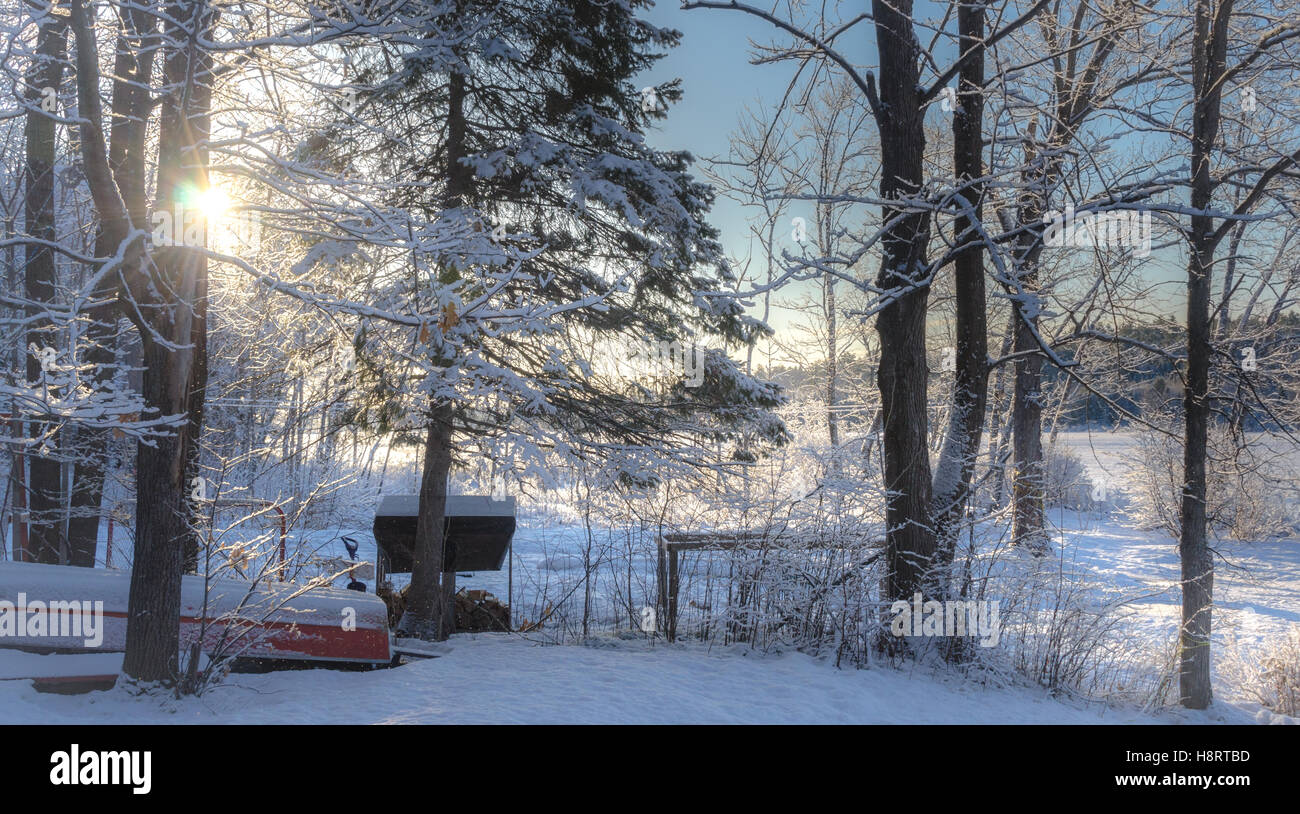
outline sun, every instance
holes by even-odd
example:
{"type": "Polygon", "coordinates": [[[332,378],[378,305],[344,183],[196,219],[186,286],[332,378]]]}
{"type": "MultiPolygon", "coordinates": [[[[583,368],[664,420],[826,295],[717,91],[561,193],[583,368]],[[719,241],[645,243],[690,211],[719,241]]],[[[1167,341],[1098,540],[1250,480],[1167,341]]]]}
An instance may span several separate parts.
{"type": "Polygon", "coordinates": [[[231,201],[224,191],[216,187],[210,187],[198,194],[196,201],[198,209],[202,212],[205,219],[211,222],[220,220],[227,214],[231,206],[231,201]]]}

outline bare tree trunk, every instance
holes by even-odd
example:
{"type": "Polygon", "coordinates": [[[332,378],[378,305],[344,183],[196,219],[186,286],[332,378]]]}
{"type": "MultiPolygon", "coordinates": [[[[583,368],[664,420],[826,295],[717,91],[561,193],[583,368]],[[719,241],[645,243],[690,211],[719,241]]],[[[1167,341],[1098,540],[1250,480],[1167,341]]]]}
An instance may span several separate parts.
{"type": "MultiPolygon", "coordinates": [[[[936,545],[930,522],[931,477],[928,447],[926,320],[928,293],[926,253],[930,228],[928,212],[909,210],[901,204],[883,207],[882,222],[893,224],[882,238],[882,263],[876,286],[895,293],[893,301],[880,310],[875,323],[881,350],[877,378],[882,402],[884,477],[888,492],[885,594],[887,600],[906,599],[923,590],[936,545]]],[[[891,78],[881,84],[878,116],[882,162],[880,189],[883,200],[896,201],[918,194],[923,184],[924,124],[917,58],[920,49],[911,27],[912,0],[872,0],[880,59],[880,74],[891,78]]]]}
{"type": "Polygon", "coordinates": [[[839,430],[837,413],[838,399],[838,366],[837,349],[838,333],[837,306],[834,277],[828,274],[825,280],[825,308],[827,315],[827,365],[826,384],[827,426],[832,458],[832,471],[838,475],[840,471],[839,446],[839,430]]]}
{"type": "MultiPolygon", "coordinates": [[[[137,466],[136,537],[129,604],[126,649],[123,671],[141,681],[174,682],[178,676],[179,618],[183,550],[190,536],[189,513],[184,477],[190,442],[187,423],[166,437],[157,439],[153,445],[137,444],[137,466]]],[[[147,406],[168,414],[182,413],[189,380],[187,360],[154,340],[146,338],[144,349],[144,399],[147,406]]]]}
{"type": "MultiPolygon", "coordinates": [[[[204,330],[199,298],[206,289],[207,262],[201,254],[182,246],[164,247],[149,255],[141,240],[123,248],[123,275],[133,307],[129,311],[142,335],[144,366],[142,388],[146,408],[160,415],[180,417],[171,435],[137,446],[136,536],[123,671],[135,680],[173,684],[178,679],[179,609],[183,548],[190,533],[190,508],[185,477],[193,436],[190,397],[196,383],[196,356],[205,346],[195,341],[204,330]]],[[[208,188],[206,140],[209,132],[210,60],[198,44],[206,38],[216,17],[204,0],[180,0],[167,7],[166,37],[168,44],[163,73],[167,91],[160,102],[158,197],[164,211],[173,212],[187,197],[208,188]]],[[[110,167],[100,121],[97,55],[83,0],[70,0],[76,42],[83,159],[96,208],[104,218],[126,220],[129,216],[110,167]]],[[[172,223],[174,243],[181,241],[185,224],[172,223]]]]}
{"type": "MultiPolygon", "coordinates": [[[[201,444],[208,370],[207,349],[208,280],[205,258],[198,258],[203,267],[202,272],[196,275],[193,297],[193,316],[189,341],[193,348],[193,362],[190,374],[187,410],[188,416],[188,425],[186,429],[190,442],[186,452],[186,469],[184,483],[191,484],[204,477],[201,465],[201,444]]],[[[183,567],[185,573],[197,573],[202,535],[192,529],[185,540],[185,559],[183,567]]]]}
{"type": "MultiPolygon", "coordinates": [[[[109,165],[130,222],[102,215],[96,242],[96,257],[115,256],[132,223],[145,224],[147,217],[144,149],[151,101],[148,89],[153,69],[155,17],[143,9],[134,9],[122,17],[130,37],[119,35],[116,44],[109,149],[109,165]],[[133,48],[132,40],[140,44],[133,48]]],[[[91,567],[95,564],[109,443],[109,430],[81,427],[69,522],[69,543],[72,565],[91,567]]],[[[98,385],[111,379],[116,358],[116,325],[119,312],[113,297],[119,283],[110,277],[94,293],[95,307],[91,310],[84,361],[95,366],[90,378],[98,385]]]]}
{"type": "MultiPolygon", "coordinates": [[[[983,108],[985,9],[981,2],[958,7],[960,53],[970,55],[962,65],[953,122],[953,150],[955,183],[971,209],[955,219],[959,247],[954,258],[957,345],[955,357],[955,387],[947,431],[935,476],[932,511],[934,519],[939,567],[943,567],[952,562],[959,525],[982,441],[988,386],[987,310],[983,259],[985,250],[978,233],[983,221],[984,174],[983,163],[983,108]]],[[[945,574],[936,574],[942,588],[946,590],[945,574]]]]}
{"type": "MultiPolygon", "coordinates": [[[[1080,50],[1059,63],[1061,72],[1055,85],[1055,102],[1042,151],[1035,141],[1037,118],[1029,123],[1025,167],[1020,181],[1021,197],[1017,210],[1018,227],[1022,235],[1015,250],[1014,265],[1023,300],[1019,302],[1013,347],[1017,356],[1012,410],[1013,458],[1013,542],[1039,554],[1049,550],[1045,521],[1042,428],[1042,369],[1044,358],[1037,333],[1042,302],[1038,264],[1043,250],[1043,217],[1053,188],[1060,179],[1064,149],[1085,119],[1100,103],[1098,83],[1104,67],[1113,54],[1125,26],[1102,15],[1102,30],[1084,61],[1080,50]]],[[[1069,24],[1062,24],[1052,10],[1046,32],[1053,53],[1063,48],[1062,35],[1076,46],[1086,6],[1079,6],[1069,24]]]]}
{"type": "MultiPolygon", "coordinates": [[[[177,676],[180,586],[185,553],[192,545],[189,470],[191,466],[196,427],[191,402],[200,366],[197,357],[206,344],[197,341],[205,330],[200,298],[206,290],[206,258],[186,248],[175,246],[156,251],[154,265],[161,289],[171,292],[175,301],[159,303],[142,335],[144,342],[143,394],[146,406],[163,415],[185,416],[172,435],[151,445],[138,444],[137,456],[136,548],[132,578],[124,672],[139,680],[173,682],[177,676]]],[[[169,52],[163,69],[166,82],[175,90],[165,98],[161,109],[159,176],[160,201],[170,208],[186,186],[200,190],[207,188],[205,141],[208,129],[206,78],[207,60],[195,50],[182,48],[169,52]]],[[[168,33],[184,44],[192,27],[206,30],[211,18],[204,1],[172,6],[173,18],[183,22],[168,33]]]]}
{"type": "MultiPolygon", "coordinates": [[[[18,444],[10,444],[9,449],[9,480],[6,489],[11,526],[11,558],[18,563],[27,559],[27,538],[25,456],[18,444]]],[[[5,250],[7,293],[16,304],[20,298],[18,294],[23,282],[17,261],[17,245],[10,241],[5,250]]],[[[10,398],[9,410],[13,419],[8,426],[14,437],[19,439],[24,433],[23,421],[18,417],[17,400],[16,396],[10,398]]],[[[4,238],[9,242],[15,235],[16,209],[7,207],[4,228],[4,238]]],[[[11,369],[15,371],[23,367],[25,355],[24,348],[14,347],[10,361],[11,369]]],[[[6,315],[12,319],[18,318],[22,312],[19,307],[14,306],[6,309],[6,315]]],[[[4,558],[4,552],[0,550],[0,559],[4,558]]],[[[15,186],[19,188],[22,182],[18,181],[15,186]]]]}
{"type": "MultiPolygon", "coordinates": [[[[1016,355],[1012,422],[1013,450],[1013,497],[1014,507],[1013,542],[1036,552],[1046,550],[1044,493],[1045,486],[1043,473],[1041,379],[1042,358],[1036,336],[1038,318],[1036,313],[1029,313],[1026,305],[1021,305],[1021,314],[1016,323],[1014,349],[1016,355]]],[[[1027,296],[1037,297],[1037,270],[1026,266],[1019,277],[1027,296]]]]}
{"type": "MultiPolygon", "coordinates": [[[[446,491],[453,456],[454,404],[436,400],[431,406],[424,455],[417,524],[415,563],[405,611],[398,628],[403,634],[427,640],[442,640],[454,632],[454,615],[448,611],[452,599],[442,581],[446,491]]],[[[459,161],[465,154],[466,122],[464,112],[466,101],[465,77],[461,74],[451,74],[449,82],[446,207],[455,208],[464,205],[472,187],[472,171],[459,161]]]]}
{"type": "Polygon", "coordinates": [[[454,631],[454,618],[448,619],[449,598],[442,583],[444,568],[445,516],[448,475],[452,458],[453,428],[451,406],[446,404],[433,407],[426,435],[424,465],[420,490],[413,572],[404,612],[398,628],[402,635],[428,640],[443,640],[454,631]]]}
{"type": "MultiPolygon", "coordinates": [[[[38,29],[37,55],[27,76],[26,98],[31,107],[26,116],[25,212],[26,232],[35,240],[55,242],[54,167],[56,156],[56,112],[43,109],[44,100],[53,98],[62,81],[67,52],[67,18],[54,14],[38,29]]],[[[28,426],[34,438],[46,437],[47,452],[28,455],[29,473],[28,505],[30,514],[29,551],[31,560],[44,563],[67,563],[68,553],[63,527],[64,487],[54,426],[36,420],[28,426]]],[[[27,381],[40,383],[45,375],[39,353],[42,349],[59,347],[59,338],[42,304],[56,301],[57,273],[53,250],[45,246],[29,244],[26,249],[25,288],[28,315],[26,371],[27,381]]]]}
{"type": "Polygon", "coordinates": [[[1180,553],[1183,591],[1180,668],[1180,698],[1184,707],[1206,709],[1212,698],[1210,638],[1212,626],[1213,562],[1207,543],[1206,464],[1210,413],[1209,374],[1211,353],[1210,294],[1216,241],[1213,215],[1208,212],[1215,187],[1210,160],[1220,125],[1222,82],[1225,67],[1227,30],[1233,3],[1225,0],[1212,12],[1209,0],[1196,0],[1192,68],[1195,103],[1193,118],[1191,164],[1191,224],[1187,293],[1187,381],[1185,393],[1184,483],[1181,504],[1180,553]]]}
{"type": "MultiPolygon", "coordinates": [[[[993,385],[994,399],[989,445],[990,449],[993,482],[990,492],[990,511],[998,511],[1005,505],[1006,469],[1005,462],[1011,434],[1009,423],[1009,404],[1007,382],[1007,365],[998,365],[993,385]]],[[[999,358],[1007,357],[1010,353],[1014,339],[1017,317],[1014,303],[1012,303],[999,358]]]]}
{"type": "MultiPolygon", "coordinates": [[[[1026,163],[1031,169],[1025,175],[1018,214],[1020,226],[1033,225],[1034,229],[1019,241],[1014,257],[1015,277],[1019,286],[1019,300],[1013,300],[1012,350],[1015,355],[1010,431],[1012,438],[1012,493],[1013,515],[1012,544],[1023,546],[1035,554],[1045,553],[1050,547],[1045,532],[1045,488],[1042,445],[1042,357],[1038,335],[1041,304],[1038,265],[1043,248],[1041,223],[1047,204],[1048,186],[1060,175],[1059,159],[1040,159],[1037,147],[1033,142],[1035,129],[1031,121],[1026,163]]],[[[1057,147],[1065,136],[1054,126],[1048,141],[1057,147]]],[[[1058,111],[1069,106],[1058,100],[1058,111]]]]}

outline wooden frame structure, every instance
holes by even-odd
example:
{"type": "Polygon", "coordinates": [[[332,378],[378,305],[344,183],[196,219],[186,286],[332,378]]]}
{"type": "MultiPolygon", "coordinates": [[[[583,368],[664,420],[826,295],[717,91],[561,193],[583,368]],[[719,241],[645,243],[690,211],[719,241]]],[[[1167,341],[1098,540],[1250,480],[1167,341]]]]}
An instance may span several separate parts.
{"type": "Polygon", "coordinates": [[[658,540],[657,587],[657,615],[664,620],[663,629],[667,641],[675,642],[678,616],[678,603],[680,590],[679,569],[679,560],[681,551],[702,550],[720,550],[759,549],[780,539],[780,533],[774,534],[756,532],[683,532],[662,535],[658,540]]]}

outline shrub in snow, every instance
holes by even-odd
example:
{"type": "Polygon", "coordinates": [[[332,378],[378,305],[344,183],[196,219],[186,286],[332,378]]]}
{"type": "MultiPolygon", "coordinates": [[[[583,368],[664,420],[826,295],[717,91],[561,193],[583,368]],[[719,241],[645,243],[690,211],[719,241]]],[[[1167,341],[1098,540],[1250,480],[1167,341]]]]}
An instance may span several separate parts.
{"type": "Polygon", "coordinates": [[[1293,717],[1300,717],[1300,626],[1293,625],[1284,636],[1268,641],[1259,649],[1245,653],[1234,637],[1230,636],[1223,651],[1224,656],[1220,664],[1220,672],[1241,694],[1273,712],[1293,717]]]}
{"type": "Polygon", "coordinates": [[[1095,699],[1119,700],[1147,704],[1163,694],[1160,689],[1169,669],[1164,660],[1153,660],[1148,641],[1134,630],[1136,596],[1103,581],[1088,565],[1074,561],[1070,546],[1062,544],[1056,557],[1003,556],[997,549],[977,559],[973,584],[979,586],[980,597],[1000,601],[1001,639],[998,649],[976,652],[984,666],[996,671],[1010,670],[1050,690],[1095,699]]]}
{"type": "Polygon", "coordinates": [[[1292,627],[1285,638],[1281,639],[1262,659],[1258,692],[1261,704],[1276,712],[1294,717],[1300,714],[1300,628],[1292,627]]]}
{"type": "Polygon", "coordinates": [[[1043,460],[1045,502],[1048,506],[1076,510],[1087,510],[1091,505],[1091,493],[1092,485],[1083,462],[1076,452],[1068,446],[1056,444],[1049,444],[1044,447],[1043,460]]]}
{"type": "MultiPolygon", "coordinates": [[[[1235,438],[1225,426],[1213,426],[1210,431],[1210,454],[1207,463],[1208,520],[1211,532],[1219,538],[1245,541],[1295,537],[1300,520],[1295,509],[1295,477],[1286,459],[1272,451],[1269,436],[1259,434],[1235,438]]],[[[1142,529],[1161,529],[1173,537],[1179,537],[1181,496],[1183,480],[1183,450],[1176,431],[1173,436],[1153,432],[1138,435],[1135,459],[1125,484],[1131,500],[1128,510],[1129,518],[1142,529]]]]}
{"type": "Polygon", "coordinates": [[[592,636],[664,636],[668,617],[657,597],[660,538],[675,533],[745,533],[746,541],[740,546],[721,545],[680,551],[676,640],[764,651],[791,649],[825,655],[844,665],[865,664],[879,628],[883,497],[874,468],[843,465],[841,478],[825,478],[832,467],[824,446],[790,448],[755,465],[743,480],[685,471],[646,491],[602,484],[599,473],[582,462],[568,461],[569,485],[527,502],[532,543],[527,553],[516,547],[513,563],[513,609],[521,626],[528,619],[531,638],[562,642],[590,641],[592,636]]]}

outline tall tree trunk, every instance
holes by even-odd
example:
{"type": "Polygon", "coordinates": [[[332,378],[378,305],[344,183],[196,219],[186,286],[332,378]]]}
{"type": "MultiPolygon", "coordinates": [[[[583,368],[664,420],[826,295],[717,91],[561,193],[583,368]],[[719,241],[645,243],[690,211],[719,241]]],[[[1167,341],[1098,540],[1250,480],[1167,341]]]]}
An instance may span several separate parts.
{"type": "MultiPolygon", "coordinates": [[[[1037,119],[1029,121],[1025,166],[1020,179],[1021,196],[1017,211],[1021,236],[1014,251],[1014,270],[1022,288],[1013,347],[1016,355],[1011,427],[1013,439],[1013,542],[1039,555],[1050,548],[1045,531],[1045,494],[1042,435],[1042,369],[1044,358],[1037,334],[1042,301],[1039,261],[1043,250],[1043,220],[1053,188],[1059,183],[1065,149],[1084,120],[1099,105],[1098,81],[1126,26],[1121,18],[1109,19],[1103,14],[1101,31],[1086,61],[1080,60],[1081,50],[1060,63],[1061,72],[1055,83],[1055,103],[1045,134],[1045,150],[1035,142],[1037,119]]],[[[1077,44],[1085,6],[1078,7],[1069,26],[1063,26],[1052,11],[1047,32],[1050,51],[1060,50],[1062,36],[1077,44]]]]}
{"type": "MultiPolygon", "coordinates": [[[[937,565],[944,567],[952,561],[958,529],[981,444],[986,411],[989,369],[987,342],[987,311],[983,260],[984,248],[978,233],[983,221],[983,108],[985,7],[981,2],[958,7],[959,53],[971,55],[962,65],[953,122],[954,177],[963,197],[971,206],[970,212],[956,217],[957,242],[961,246],[954,258],[956,321],[955,387],[949,423],[935,476],[932,511],[937,545],[937,565]]],[[[939,572],[940,587],[946,589],[946,578],[939,572]]]]}
{"type": "Polygon", "coordinates": [[[1020,304],[1021,314],[1016,323],[1014,349],[1016,354],[1012,420],[1013,454],[1013,542],[1035,552],[1046,551],[1048,544],[1045,534],[1045,486],[1043,469],[1041,379],[1042,360],[1036,335],[1039,323],[1037,314],[1038,278],[1036,267],[1028,264],[1021,267],[1020,282],[1027,298],[1033,298],[1034,304],[1020,304]]]}
{"type": "MultiPolygon", "coordinates": [[[[206,476],[201,468],[202,434],[208,371],[207,348],[208,278],[205,258],[195,258],[204,267],[195,280],[193,307],[193,317],[189,341],[193,348],[193,364],[190,370],[187,401],[188,423],[186,430],[191,443],[186,450],[186,463],[184,483],[191,484],[206,476]]],[[[197,574],[202,535],[192,527],[184,543],[185,555],[183,566],[184,573],[197,574]]],[[[197,516],[196,507],[190,506],[188,512],[190,517],[197,516]]]]}
{"type": "MultiPolygon", "coordinates": [[[[842,471],[839,449],[838,394],[838,326],[837,301],[834,275],[826,274],[824,278],[824,306],[827,322],[827,368],[825,385],[826,389],[827,425],[831,456],[831,474],[838,477],[842,471]]],[[[829,206],[818,208],[826,211],[821,219],[825,222],[821,246],[829,247],[832,236],[829,206]]]]}
{"type": "MultiPolygon", "coordinates": [[[[415,546],[415,563],[405,609],[398,628],[403,634],[427,640],[442,640],[454,632],[454,614],[450,612],[451,593],[443,583],[443,556],[446,492],[453,455],[454,405],[435,397],[430,407],[421,482],[415,546]]],[[[472,170],[460,162],[466,153],[466,83],[463,74],[454,73],[449,78],[446,208],[455,209],[466,204],[472,190],[472,170]]],[[[444,268],[443,283],[454,282],[457,272],[451,268],[444,268]]],[[[441,358],[440,363],[449,364],[449,359],[441,358]]]]}
{"type": "MultiPolygon", "coordinates": [[[[157,249],[150,259],[139,240],[125,250],[124,277],[134,307],[129,309],[142,335],[143,348],[142,390],[146,408],[157,415],[178,417],[171,435],[137,446],[136,538],[123,671],[136,680],[172,684],[178,678],[179,608],[183,548],[191,532],[186,471],[193,439],[190,398],[196,383],[196,355],[204,346],[194,340],[204,331],[199,299],[206,286],[206,260],[200,253],[177,245],[157,249]]],[[[215,18],[205,0],[185,1],[168,5],[166,31],[168,45],[162,74],[168,90],[160,103],[158,198],[163,211],[173,213],[208,187],[206,139],[209,131],[210,59],[198,43],[206,38],[215,18]]],[[[98,75],[93,37],[82,0],[70,0],[78,54],[79,99],[82,110],[83,153],[97,210],[112,218],[129,218],[112,173],[99,121],[98,75]]],[[[172,236],[177,243],[185,236],[184,223],[173,223],[172,236]]]]}
{"type": "MultiPolygon", "coordinates": [[[[108,163],[125,208],[126,219],[101,213],[96,243],[96,257],[115,257],[132,224],[147,223],[147,208],[144,150],[151,101],[148,89],[153,70],[156,18],[144,9],[134,9],[122,17],[127,33],[118,35],[115,53],[108,163]]],[[[71,503],[68,537],[72,564],[92,568],[95,562],[110,439],[108,429],[81,428],[71,503]]],[[[108,278],[95,290],[86,337],[88,346],[82,361],[94,366],[90,378],[98,386],[111,380],[117,359],[116,348],[118,308],[113,300],[118,286],[117,279],[108,278]]]]}
{"type": "MultiPolygon", "coordinates": [[[[1015,355],[1010,430],[1012,441],[1012,494],[1013,516],[1012,542],[1036,554],[1043,554],[1050,548],[1045,529],[1045,488],[1042,443],[1042,356],[1038,338],[1039,318],[1042,302],[1039,283],[1038,264],[1043,250],[1042,219],[1046,210],[1049,187],[1059,176],[1059,159],[1041,156],[1034,140],[1035,120],[1030,123],[1025,161],[1028,168],[1022,176],[1021,198],[1017,211],[1020,228],[1029,227],[1018,242],[1013,258],[1014,275],[1019,285],[1019,300],[1013,299],[1012,349],[1015,355]]],[[[1062,131],[1053,125],[1048,143],[1059,146],[1053,137],[1062,131]]],[[[1058,113],[1064,105],[1058,102],[1058,113]]]]}
{"type": "MultiPolygon", "coordinates": [[[[875,323],[881,351],[877,377],[882,403],[884,476],[887,491],[886,573],[884,591],[887,600],[909,599],[924,590],[936,544],[930,521],[931,476],[928,447],[926,317],[929,290],[926,252],[929,239],[929,214],[900,204],[882,206],[882,222],[892,224],[882,239],[882,263],[876,286],[892,293],[893,300],[880,310],[875,323]]],[[[880,75],[890,79],[881,83],[878,113],[881,147],[881,199],[896,202],[919,193],[923,183],[924,119],[921,105],[917,57],[921,50],[911,27],[912,0],[872,0],[880,62],[880,75]]]]}
{"type": "Polygon", "coordinates": [[[1206,465],[1210,413],[1209,376],[1211,353],[1210,295],[1216,241],[1213,215],[1209,213],[1215,185],[1211,172],[1211,157],[1219,129],[1228,22],[1232,12],[1233,0],[1223,0],[1212,12],[1210,0],[1196,0],[1192,63],[1193,88],[1195,93],[1191,150],[1191,242],[1187,286],[1187,381],[1185,393],[1184,482],[1181,504],[1180,552],[1182,579],[1182,626],[1180,638],[1180,697],[1183,705],[1195,709],[1206,709],[1212,698],[1210,638],[1212,627],[1213,561],[1207,544],[1206,465]]]}
{"type": "Polygon", "coordinates": [[[451,405],[444,404],[433,408],[426,436],[424,463],[420,489],[416,536],[416,546],[411,584],[399,629],[400,634],[427,640],[441,641],[454,632],[454,616],[448,613],[451,598],[446,595],[442,581],[444,570],[445,514],[448,478],[452,457],[453,430],[451,405]]]}
{"type": "MultiPolygon", "coordinates": [[[[994,471],[988,509],[993,512],[999,512],[1005,504],[1006,470],[1005,464],[1011,435],[1009,424],[1010,417],[1006,365],[998,365],[993,384],[994,399],[989,446],[994,471]]],[[[1016,306],[1012,302],[1002,346],[998,358],[1007,357],[1011,351],[1017,321],[1016,306]]]]}
{"type": "MultiPolygon", "coordinates": [[[[136,510],[136,536],[130,594],[124,672],[140,681],[174,682],[178,676],[180,590],[184,548],[190,535],[189,512],[184,478],[190,443],[187,422],[151,445],[137,445],[136,510]]],[[[164,414],[183,414],[189,379],[188,351],[176,352],[147,337],[144,344],[144,399],[147,406],[164,414]]],[[[165,263],[175,270],[179,267],[175,261],[167,262],[158,251],[160,267],[165,263]]]]}
{"type": "MultiPolygon", "coordinates": [[[[16,563],[27,559],[27,544],[25,456],[18,444],[10,444],[9,449],[9,481],[6,487],[8,495],[11,526],[11,557],[16,563]]],[[[7,292],[15,304],[21,299],[20,292],[23,282],[17,259],[17,245],[9,241],[5,251],[7,292]]],[[[18,416],[18,398],[13,396],[8,405],[10,414],[14,417],[8,426],[16,439],[24,436],[24,423],[18,416]]],[[[16,234],[16,214],[14,210],[7,210],[4,227],[4,239],[10,241],[16,234]]],[[[25,366],[25,348],[14,346],[10,362],[12,371],[25,366]]],[[[21,309],[17,307],[6,308],[6,316],[12,319],[21,318],[21,309]]],[[[0,550],[0,559],[5,555],[0,550]]]]}
{"type": "MultiPolygon", "coordinates": [[[[53,99],[62,82],[67,53],[67,19],[56,14],[49,16],[38,32],[37,55],[26,77],[26,98],[30,107],[25,120],[26,159],[25,172],[25,206],[26,232],[35,240],[55,242],[54,166],[56,159],[56,112],[42,107],[47,99],[53,99]]],[[[30,559],[44,563],[67,563],[68,553],[63,523],[65,508],[62,463],[48,452],[28,455],[29,473],[28,505],[30,518],[29,545],[30,559]]],[[[59,347],[59,336],[47,315],[43,304],[55,302],[57,289],[57,273],[53,250],[45,246],[29,244],[26,250],[25,287],[28,314],[26,375],[29,382],[40,384],[46,375],[42,367],[41,350],[59,347]]],[[[57,453],[58,443],[56,426],[36,420],[29,425],[33,438],[45,438],[43,446],[57,453]]]]}

